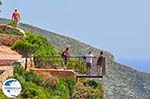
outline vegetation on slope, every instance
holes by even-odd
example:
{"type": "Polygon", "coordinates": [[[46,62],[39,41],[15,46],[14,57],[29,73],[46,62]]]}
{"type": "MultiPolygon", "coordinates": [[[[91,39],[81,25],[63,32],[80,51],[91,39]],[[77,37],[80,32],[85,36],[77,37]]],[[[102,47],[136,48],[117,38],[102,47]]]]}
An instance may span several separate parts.
{"type": "MultiPolygon", "coordinates": [[[[98,99],[103,99],[103,94],[104,90],[102,86],[98,83],[92,80],[83,80],[80,82],[75,82],[75,79],[71,78],[57,78],[57,82],[56,84],[52,86],[50,83],[52,79],[50,79],[46,81],[42,81],[41,78],[32,71],[27,71],[23,68],[20,66],[16,67],[14,67],[14,74],[13,78],[18,79],[20,82],[22,86],[22,90],[20,95],[16,98],[29,98],[46,99],[68,99],[72,97],[73,99],[77,99],[81,98],[86,99],[93,99],[91,98],[98,99]]],[[[5,97],[4,95],[3,97],[5,97]]]]}
{"type": "MultiPolygon", "coordinates": [[[[44,38],[38,35],[33,34],[29,33],[26,33],[26,37],[23,38],[17,41],[13,44],[12,49],[16,50],[17,51],[21,54],[26,58],[26,62],[27,60],[27,58],[32,56],[32,53],[35,58],[35,61],[37,66],[41,65],[43,65],[39,63],[43,63],[48,61],[47,60],[42,58],[41,58],[40,59],[35,57],[45,57],[53,56],[57,55],[57,51],[54,49],[52,45],[48,43],[48,41],[44,38]]],[[[27,64],[25,66],[27,69],[27,64]]]]}
{"type": "MultiPolygon", "coordinates": [[[[78,99],[78,97],[89,99],[91,99],[91,97],[95,97],[101,99],[103,98],[103,89],[100,84],[96,83],[98,82],[92,81],[95,83],[90,83],[91,81],[87,81],[75,83],[75,79],[71,78],[57,78],[56,83],[57,84],[52,84],[53,81],[50,81],[54,79],[49,79],[45,81],[42,81],[40,77],[36,75],[33,71],[26,71],[24,68],[20,67],[15,67],[14,70],[14,74],[13,78],[15,78],[19,80],[21,82],[22,88],[23,89],[21,93],[18,97],[19,98],[40,98],[47,99],[51,98],[62,99],[67,99],[73,97],[74,99],[78,99]],[[88,94],[83,95],[77,87],[78,83],[82,84],[84,86],[79,86],[82,90],[86,92],[88,94]]],[[[32,33],[27,33],[25,37],[15,42],[12,48],[16,50],[24,56],[30,56],[32,53],[35,57],[35,60],[36,58],[39,59],[35,61],[41,61],[46,64],[48,62],[47,58],[41,58],[43,60],[38,60],[41,59],[38,57],[47,57],[55,55],[59,55],[58,54],[59,51],[55,50],[49,42],[44,38],[38,35],[30,34],[32,33]]],[[[70,65],[71,66],[72,62],[70,65]]]]}
{"type": "Polygon", "coordinates": [[[11,21],[9,21],[7,26],[7,24],[0,24],[0,34],[7,34],[14,35],[23,36],[23,32],[22,34],[18,29],[13,26],[13,22],[11,21]]]}

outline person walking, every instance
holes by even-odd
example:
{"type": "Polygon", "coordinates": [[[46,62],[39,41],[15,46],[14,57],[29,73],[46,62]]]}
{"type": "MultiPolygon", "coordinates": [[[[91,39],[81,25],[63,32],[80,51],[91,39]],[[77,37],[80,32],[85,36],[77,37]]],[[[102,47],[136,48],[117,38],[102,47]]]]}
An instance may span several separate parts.
{"type": "Polygon", "coordinates": [[[86,65],[88,72],[89,76],[90,74],[90,72],[91,68],[94,55],[93,56],[91,52],[89,52],[86,56],[86,65]]]}
{"type": "Polygon", "coordinates": [[[14,21],[15,27],[17,27],[19,23],[20,18],[20,14],[17,10],[16,8],[12,15],[12,20],[14,21]]]}
{"type": "Polygon", "coordinates": [[[97,71],[98,75],[99,75],[103,76],[105,73],[105,58],[102,51],[101,50],[100,55],[97,61],[97,71]]]}
{"type": "Polygon", "coordinates": [[[63,65],[64,69],[67,69],[68,59],[70,56],[70,52],[68,47],[63,51],[62,56],[63,60],[64,58],[64,67],[63,65]]]}

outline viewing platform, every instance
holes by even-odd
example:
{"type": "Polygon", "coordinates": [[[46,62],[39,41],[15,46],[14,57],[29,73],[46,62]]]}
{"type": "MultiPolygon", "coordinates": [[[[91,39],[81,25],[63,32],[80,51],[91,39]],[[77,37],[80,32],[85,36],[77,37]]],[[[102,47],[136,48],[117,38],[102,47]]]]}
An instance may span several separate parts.
{"type": "Polygon", "coordinates": [[[30,70],[32,70],[39,74],[44,72],[49,73],[53,76],[58,77],[75,77],[76,79],[81,78],[103,78],[103,76],[105,73],[105,71],[102,71],[106,69],[105,68],[104,66],[103,69],[99,74],[97,70],[99,69],[96,64],[96,62],[98,58],[99,57],[93,57],[93,61],[92,65],[90,69],[90,73],[88,73],[86,66],[86,62],[83,56],[77,57],[69,57],[68,61],[68,65],[65,67],[68,69],[64,69],[63,60],[64,59],[58,56],[53,56],[49,57],[43,57],[37,58],[35,57],[34,59],[35,63],[35,67],[31,67],[30,70]],[[39,60],[44,60],[44,59],[48,61],[47,62],[43,62],[43,63],[39,60]]]}

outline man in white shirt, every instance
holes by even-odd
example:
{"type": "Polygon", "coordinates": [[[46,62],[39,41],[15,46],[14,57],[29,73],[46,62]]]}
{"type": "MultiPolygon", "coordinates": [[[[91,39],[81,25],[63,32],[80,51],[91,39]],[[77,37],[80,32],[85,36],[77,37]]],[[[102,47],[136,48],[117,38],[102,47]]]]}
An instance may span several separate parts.
{"type": "Polygon", "coordinates": [[[91,53],[90,51],[86,56],[86,66],[87,68],[89,76],[90,74],[90,70],[92,65],[93,57],[94,57],[91,53]]]}

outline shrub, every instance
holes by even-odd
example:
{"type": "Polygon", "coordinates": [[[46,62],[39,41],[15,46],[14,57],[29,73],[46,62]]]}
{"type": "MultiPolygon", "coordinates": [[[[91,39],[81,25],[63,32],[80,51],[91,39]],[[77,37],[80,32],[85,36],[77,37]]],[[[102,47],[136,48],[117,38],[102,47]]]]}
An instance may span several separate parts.
{"type": "Polygon", "coordinates": [[[85,81],[81,83],[82,82],[79,82],[75,84],[73,93],[72,98],[75,99],[81,99],[79,98],[86,99],[103,99],[103,95],[104,91],[100,84],[99,84],[94,81],[88,80],[89,81],[85,81]]]}
{"type": "Polygon", "coordinates": [[[0,98],[3,99],[10,99],[4,95],[1,89],[0,91],[0,98]]]}
{"type": "Polygon", "coordinates": [[[16,50],[25,57],[26,57],[26,58],[31,56],[33,53],[34,58],[35,66],[39,67],[43,65],[47,65],[48,66],[54,64],[54,62],[58,59],[50,58],[52,56],[57,56],[58,54],[57,52],[51,44],[48,43],[50,42],[46,41],[48,40],[38,35],[33,34],[29,33],[26,33],[26,37],[25,37],[22,39],[17,41],[13,44],[12,49],[16,50]]]}
{"type": "Polygon", "coordinates": [[[70,59],[70,61],[68,63],[68,69],[72,69],[76,71],[77,72],[84,74],[88,73],[87,72],[87,70],[86,66],[85,61],[81,59],[81,60],[70,59]]]}
{"type": "Polygon", "coordinates": [[[68,78],[63,78],[64,81],[67,88],[68,88],[70,97],[72,96],[73,92],[73,88],[76,82],[74,78],[70,77],[66,77],[68,78]]]}
{"type": "Polygon", "coordinates": [[[79,99],[81,98],[86,99],[103,99],[104,89],[104,87],[100,84],[96,82],[93,80],[85,80],[85,79],[80,82],[78,82],[76,83],[74,78],[69,77],[65,78],[59,78],[54,80],[56,81],[57,79],[57,84],[54,85],[54,86],[50,84],[54,81],[52,79],[48,79],[47,81],[42,82],[39,77],[40,76],[36,75],[33,71],[26,71],[23,67],[19,66],[18,67],[14,67],[14,74],[13,78],[18,79],[20,82],[22,86],[22,91],[18,98],[28,98],[45,99],[70,99],[68,98],[79,99]]]}
{"type": "Polygon", "coordinates": [[[13,78],[18,79],[20,82],[22,86],[22,91],[19,97],[22,98],[38,98],[42,99],[41,98],[47,99],[51,96],[50,95],[42,86],[40,78],[32,71],[27,71],[22,67],[14,67],[14,74],[13,78]]]}
{"type": "Polygon", "coordinates": [[[52,88],[53,91],[52,91],[51,95],[57,97],[59,99],[68,99],[69,97],[69,91],[65,85],[64,82],[64,80],[60,78],[58,81],[57,85],[53,87],[52,88]]]}
{"type": "Polygon", "coordinates": [[[98,83],[96,81],[92,80],[88,80],[84,82],[85,86],[87,84],[89,86],[94,88],[94,89],[98,87],[98,83]]]}
{"type": "Polygon", "coordinates": [[[64,78],[54,79],[57,80],[57,84],[55,84],[54,86],[50,84],[54,83],[52,79],[47,80],[46,82],[42,83],[39,77],[40,76],[38,76],[32,71],[26,71],[23,67],[19,66],[18,67],[14,67],[14,74],[13,78],[18,79],[20,82],[22,86],[22,90],[23,89],[19,97],[22,98],[30,98],[45,99],[49,99],[53,98],[60,99],[69,99],[70,96],[69,95],[70,92],[68,91],[72,90],[75,82],[68,78],[66,79],[64,78]]]}
{"type": "Polygon", "coordinates": [[[5,27],[1,27],[0,29],[0,33],[3,34],[7,34],[16,35],[23,36],[23,33],[22,33],[18,30],[14,28],[5,27]]]}
{"type": "Polygon", "coordinates": [[[8,23],[8,25],[15,27],[15,22],[13,20],[9,20],[8,23]]]}
{"type": "Polygon", "coordinates": [[[14,68],[14,74],[17,74],[22,76],[26,82],[30,82],[30,81],[37,84],[37,85],[41,85],[42,83],[42,82],[39,76],[38,75],[37,76],[35,72],[31,71],[26,71],[23,67],[19,66],[15,67],[14,68]]]}
{"type": "Polygon", "coordinates": [[[58,79],[50,74],[51,73],[45,72],[41,72],[43,73],[38,74],[42,80],[43,81],[43,85],[46,89],[52,87],[56,86],[57,82],[58,84],[58,79]]]}

